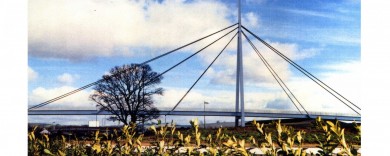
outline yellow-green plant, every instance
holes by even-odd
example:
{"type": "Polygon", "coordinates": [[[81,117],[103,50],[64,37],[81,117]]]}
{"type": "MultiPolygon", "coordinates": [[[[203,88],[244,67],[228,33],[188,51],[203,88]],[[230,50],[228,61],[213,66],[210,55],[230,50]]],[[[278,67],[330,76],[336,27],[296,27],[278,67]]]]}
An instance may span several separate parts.
{"type": "Polygon", "coordinates": [[[178,131],[177,130],[177,135],[176,137],[179,139],[175,140],[175,138],[176,127],[172,120],[171,125],[165,124],[163,127],[160,120],[159,120],[157,125],[158,129],[153,125],[149,128],[154,132],[155,136],[155,141],[151,142],[154,147],[147,149],[149,152],[153,153],[153,151],[157,151],[159,155],[171,155],[176,151],[177,151],[179,146],[183,146],[184,142],[183,135],[178,131]],[[167,135],[171,135],[168,138],[167,135]]]}
{"type": "Polygon", "coordinates": [[[302,134],[304,134],[304,131],[299,131],[295,132],[295,131],[292,127],[283,125],[279,119],[279,121],[274,123],[275,134],[274,135],[272,131],[270,132],[266,132],[265,129],[264,124],[257,123],[254,119],[252,123],[256,128],[256,129],[260,134],[261,138],[257,138],[258,141],[256,141],[256,138],[252,136],[249,139],[254,146],[260,148],[266,155],[270,155],[274,156],[279,154],[282,155],[301,156],[305,156],[306,152],[304,151],[302,146],[303,144],[302,134]],[[275,145],[276,143],[281,150],[282,151],[278,151],[275,145]],[[298,142],[297,146],[294,144],[298,142]],[[264,140],[265,141],[260,141],[260,140],[264,140]]]}
{"type": "Polygon", "coordinates": [[[214,135],[210,134],[209,135],[207,138],[209,146],[214,147],[221,147],[226,139],[230,137],[226,134],[222,132],[222,127],[219,127],[217,131],[213,140],[213,136],[214,135]]]}
{"type": "MultiPolygon", "coordinates": [[[[345,135],[344,131],[345,129],[340,126],[340,122],[338,120],[334,123],[330,121],[325,121],[320,118],[322,117],[317,117],[315,122],[318,129],[322,130],[322,134],[327,139],[323,140],[319,139],[320,138],[316,136],[317,142],[318,140],[319,146],[317,146],[323,150],[319,152],[323,155],[329,155],[336,147],[341,146],[341,152],[338,154],[346,154],[350,156],[355,155],[357,155],[357,151],[350,145],[348,145],[345,139],[345,135]]],[[[358,137],[359,136],[360,138],[360,127],[356,127],[359,131],[358,137]]]]}
{"type": "Polygon", "coordinates": [[[213,138],[213,136],[212,134],[208,134],[207,138],[206,136],[206,141],[208,145],[208,150],[207,150],[210,155],[214,155],[226,153],[224,152],[229,149],[223,144],[226,143],[230,137],[229,135],[224,133],[222,127],[219,127],[213,138]]]}
{"type": "Polygon", "coordinates": [[[284,155],[291,155],[298,156],[303,155],[303,156],[307,153],[302,150],[302,133],[303,135],[304,131],[297,131],[296,134],[294,128],[287,126],[281,124],[281,120],[277,120],[279,121],[275,123],[275,127],[277,131],[277,137],[276,141],[280,148],[281,147],[282,148],[282,152],[280,152],[284,155]],[[296,140],[298,143],[297,149],[294,149],[295,145],[294,146],[296,140]]]}
{"type": "Polygon", "coordinates": [[[123,154],[130,154],[136,150],[141,152],[141,148],[142,144],[141,143],[143,138],[143,134],[142,134],[137,137],[135,137],[136,133],[136,125],[137,124],[133,123],[128,126],[124,126],[122,130],[124,138],[125,143],[124,146],[127,147],[123,154]]]}
{"type": "MultiPolygon", "coordinates": [[[[36,126],[28,134],[28,155],[58,155],[62,156],[69,155],[95,155],[99,156],[128,155],[157,155],[161,156],[174,155],[209,155],[213,156],[220,155],[240,155],[244,156],[251,155],[248,149],[255,148],[259,148],[267,155],[274,156],[278,155],[297,156],[305,156],[306,153],[303,147],[304,138],[306,132],[302,130],[294,130],[292,127],[283,125],[280,120],[267,126],[263,124],[257,123],[254,119],[253,124],[258,134],[244,138],[241,136],[230,135],[221,127],[217,129],[214,133],[203,136],[199,128],[199,123],[197,119],[190,121],[192,127],[189,133],[184,134],[177,130],[174,123],[161,125],[161,121],[156,125],[150,127],[155,139],[150,147],[142,148],[143,134],[138,135],[136,131],[136,125],[132,124],[123,126],[119,133],[115,128],[112,134],[96,131],[93,135],[92,141],[80,140],[75,136],[73,141],[67,140],[64,136],[51,138],[49,135],[44,134],[36,136],[36,126]],[[252,146],[247,146],[249,141],[252,146]],[[182,153],[179,154],[179,148],[182,153]]],[[[316,138],[322,151],[319,151],[321,155],[328,155],[337,147],[342,148],[339,154],[350,155],[358,155],[355,147],[347,143],[344,131],[339,122],[324,121],[318,117],[315,122],[315,126],[321,133],[316,138]]],[[[360,142],[360,126],[355,123],[355,128],[358,133],[356,137],[360,142]]]]}
{"type": "Polygon", "coordinates": [[[225,150],[224,154],[231,155],[240,155],[247,156],[249,155],[246,149],[245,142],[245,140],[240,140],[236,139],[233,135],[232,139],[234,140],[229,139],[227,142],[223,143],[229,149],[225,150]]]}
{"type": "Polygon", "coordinates": [[[199,123],[197,118],[193,120],[191,120],[190,124],[191,124],[193,129],[194,129],[195,140],[196,142],[196,147],[199,148],[201,142],[201,138],[199,137],[201,137],[201,133],[199,131],[199,123]]]}
{"type": "Polygon", "coordinates": [[[266,155],[276,155],[276,148],[272,139],[272,133],[270,132],[265,132],[265,129],[264,124],[257,123],[254,119],[252,123],[256,128],[256,129],[260,134],[260,136],[261,138],[250,137],[251,142],[252,140],[252,145],[261,149],[263,153],[266,153],[266,155]],[[264,142],[259,140],[265,140],[264,142]]]}

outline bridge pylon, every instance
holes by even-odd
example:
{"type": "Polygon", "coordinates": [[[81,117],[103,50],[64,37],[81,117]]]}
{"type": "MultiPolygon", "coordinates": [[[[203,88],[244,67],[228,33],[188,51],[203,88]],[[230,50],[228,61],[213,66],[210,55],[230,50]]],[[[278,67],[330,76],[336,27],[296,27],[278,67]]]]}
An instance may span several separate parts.
{"type": "Polygon", "coordinates": [[[237,63],[236,82],[236,112],[239,112],[239,109],[241,109],[240,112],[241,112],[240,116],[236,116],[235,119],[235,124],[237,128],[238,126],[238,121],[239,117],[241,119],[241,123],[240,125],[241,127],[245,127],[245,119],[244,91],[243,74],[243,70],[242,51],[242,44],[241,31],[242,33],[241,24],[241,0],[238,0],[238,33],[237,38],[238,36],[237,53],[237,63]]]}

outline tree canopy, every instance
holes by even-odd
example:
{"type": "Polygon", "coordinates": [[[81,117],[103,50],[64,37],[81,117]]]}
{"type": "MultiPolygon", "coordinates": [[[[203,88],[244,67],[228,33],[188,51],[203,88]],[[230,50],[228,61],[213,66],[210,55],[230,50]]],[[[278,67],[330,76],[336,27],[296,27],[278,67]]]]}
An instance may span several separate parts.
{"type": "Polygon", "coordinates": [[[97,107],[101,110],[105,110],[111,112],[118,120],[127,125],[129,117],[131,122],[135,123],[138,121],[145,121],[158,118],[159,110],[154,105],[152,95],[163,95],[163,89],[158,87],[157,86],[163,78],[159,73],[153,71],[149,65],[132,64],[130,65],[116,66],[110,70],[109,75],[103,75],[103,79],[93,88],[95,91],[90,97],[91,100],[97,103],[97,107]]]}

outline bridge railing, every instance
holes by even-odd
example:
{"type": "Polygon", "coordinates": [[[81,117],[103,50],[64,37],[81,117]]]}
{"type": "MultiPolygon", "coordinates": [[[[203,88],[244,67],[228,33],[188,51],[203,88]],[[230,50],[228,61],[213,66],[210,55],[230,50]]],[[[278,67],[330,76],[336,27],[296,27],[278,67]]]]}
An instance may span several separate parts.
{"type": "MultiPolygon", "coordinates": [[[[296,111],[283,110],[267,109],[246,109],[245,112],[264,113],[269,113],[276,114],[274,113],[291,114],[300,114],[300,112],[296,111]]],[[[358,114],[348,113],[330,112],[309,111],[308,111],[309,114],[312,115],[325,115],[344,116],[355,116],[358,114]]],[[[206,111],[223,112],[235,112],[235,109],[231,108],[207,108],[206,111]]],[[[173,111],[204,111],[204,109],[202,108],[194,108],[187,107],[183,108],[178,108],[173,111]]],[[[172,108],[164,107],[159,107],[159,110],[162,111],[170,111],[171,109],[172,108]]]]}
{"type": "MultiPolygon", "coordinates": [[[[259,113],[279,114],[300,114],[300,112],[291,110],[285,110],[265,109],[246,109],[246,111],[244,112],[259,113]]],[[[348,113],[330,112],[309,111],[308,113],[311,115],[322,116],[326,115],[339,116],[357,116],[357,114],[348,113]]],[[[208,112],[235,112],[235,109],[231,108],[206,108],[207,113],[208,112]]],[[[186,107],[178,108],[173,111],[197,111],[201,112],[204,111],[204,108],[197,107],[197,108],[186,107]]],[[[95,109],[81,108],[77,109],[77,108],[68,109],[64,108],[65,109],[54,109],[57,110],[80,110],[80,111],[85,110],[94,111],[92,110],[99,111],[95,109]]],[[[159,107],[158,109],[161,111],[171,111],[172,108],[166,107],[159,107]]],[[[38,108],[40,109],[35,109],[38,110],[55,110],[52,108],[38,108]]]]}

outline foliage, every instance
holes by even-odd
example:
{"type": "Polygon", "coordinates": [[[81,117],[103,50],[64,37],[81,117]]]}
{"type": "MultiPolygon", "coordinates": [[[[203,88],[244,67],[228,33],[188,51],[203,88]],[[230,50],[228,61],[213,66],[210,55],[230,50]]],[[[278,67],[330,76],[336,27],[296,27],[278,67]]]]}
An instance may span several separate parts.
{"type": "MultiPolygon", "coordinates": [[[[316,124],[317,128],[318,129],[322,131],[321,135],[325,137],[327,139],[319,139],[317,136],[316,138],[318,142],[319,146],[317,146],[323,150],[319,152],[322,155],[327,155],[331,154],[334,149],[339,146],[343,147],[340,153],[341,154],[346,154],[350,156],[355,155],[357,155],[357,149],[356,149],[351,145],[347,144],[345,137],[344,131],[345,129],[340,126],[340,122],[338,120],[334,123],[330,121],[323,121],[319,116],[316,120],[316,124]]],[[[358,135],[356,137],[360,138],[360,126],[355,125],[357,126],[355,126],[358,131],[358,135]]]]}
{"type": "MultiPolygon", "coordinates": [[[[273,156],[279,155],[296,156],[303,156],[307,155],[307,151],[303,146],[307,133],[303,130],[296,130],[292,127],[283,125],[280,120],[267,125],[253,121],[253,127],[258,133],[248,137],[238,138],[236,134],[228,134],[226,130],[221,127],[207,134],[199,128],[199,121],[196,119],[190,121],[192,127],[189,132],[183,133],[178,130],[173,122],[163,125],[160,120],[157,125],[151,126],[150,130],[153,134],[151,145],[146,146],[142,145],[144,134],[137,134],[136,129],[136,124],[124,125],[121,129],[112,131],[112,133],[96,131],[93,136],[93,140],[78,140],[76,136],[73,141],[68,140],[63,136],[55,138],[45,134],[40,135],[36,133],[36,126],[28,134],[28,155],[95,155],[99,156],[130,155],[158,155],[162,156],[173,155],[208,155],[212,156],[223,155],[241,155],[245,156],[252,155],[251,149],[258,148],[266,155],[273,156]]],[[[314,124],[320,135],[314,135],[320,149],[319,155],[329,155],[337,147],[341,148],[339,155],[358,155],[356,149],[358,146],[350,143],[345,137],[345,130],[338,121],[334,122],[321,120],[321,118],[317,118],[314,124]]],[[[360,126],[355,124],[356,133],[354,138],[360,141],[360,126]]]]}
{"type": "Polygon", "coordinates": [[[94,88],[95,92],[89,97],[92,101],[96,102],[99,109],[108,111],[115,115],[111,120],[118,120],[127,125],[129,124],[128,119],[130,116],[131,122],[135,123],[138,121],[142,122],[157,118],[159,110],[153,105],[153,95],[163,95],[163,88],[156,88],[163,78],[159,73],[153,72],[150,66],[146,64],[132,64],[130,65],[117,66],[111,69],[109,75],[104,75],[102,80],[98,81],[94,88]]]}

